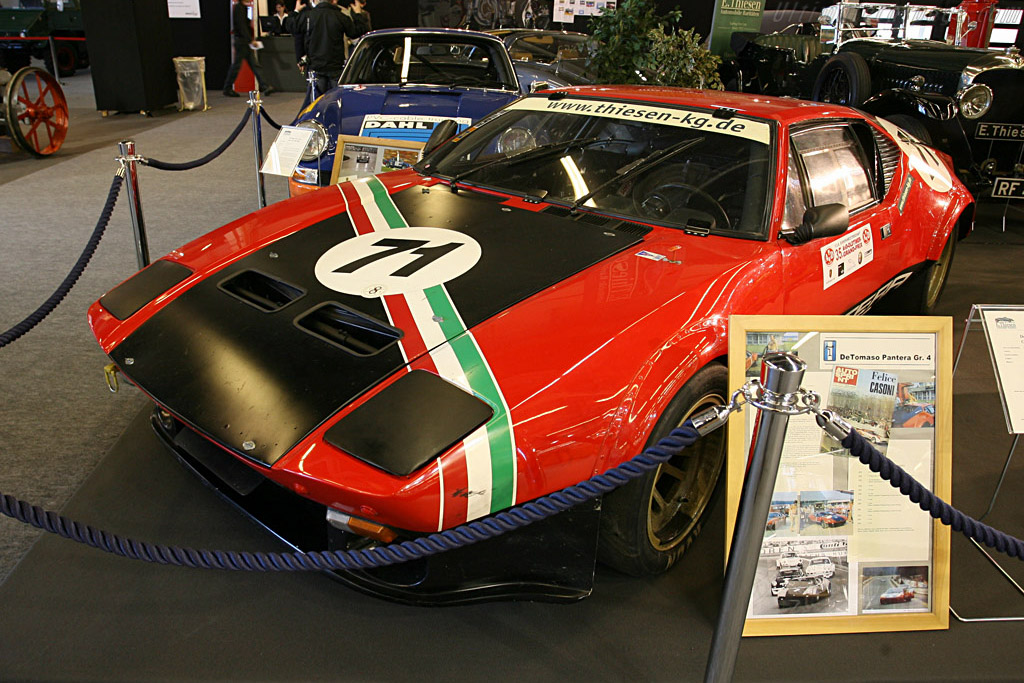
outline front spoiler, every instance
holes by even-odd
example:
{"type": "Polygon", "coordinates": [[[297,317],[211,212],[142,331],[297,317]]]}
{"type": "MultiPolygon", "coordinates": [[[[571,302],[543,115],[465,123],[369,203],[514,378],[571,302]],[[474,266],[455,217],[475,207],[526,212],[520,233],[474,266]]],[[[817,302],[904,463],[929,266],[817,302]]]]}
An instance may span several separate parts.
{"type": "MultiPolygon", "coordinates": [[[[374,596],[411,605],[451,605],[500,600],[532,600],[567,603],[587,597],[592,591],[601,503],[598,498],[510,533],[421,559],[371,570],[338,570],[326,572],[352,588],[374,596]]],[[[326,522],[326,507],[288,491],[176,421],[166,426],[155,410],[151,421],[155,432],[182,464],[227,501],[294,550],[307,552],[330,550],[366,549],[368,540],[336,529],[326,522]]]]}

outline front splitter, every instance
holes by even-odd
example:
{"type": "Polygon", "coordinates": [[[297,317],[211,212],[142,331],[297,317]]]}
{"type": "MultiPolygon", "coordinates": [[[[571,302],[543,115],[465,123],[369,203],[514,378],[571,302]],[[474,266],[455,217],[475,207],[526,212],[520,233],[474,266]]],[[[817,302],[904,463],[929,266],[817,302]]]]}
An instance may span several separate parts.
{"type": "MultiPolygon", "coordinates": [[[[424,558],[369,570],[333,570],[325,573],[361,592],[401,603],[417,605],[453,605],[500,600],[532,600],[554,602],[572,602],[588,596],[592,592],[601,505],[599,499],[580,504],[574,508],[506,534],[424,558]]],[[[158,436],[184,466],[249,518],[296,551],[358,550],[370,547],[366,539],[336,529],[326,522],[326,507],[290,492],[175,421],[166,426],[155,411],[151,423],[158,436]]]]}

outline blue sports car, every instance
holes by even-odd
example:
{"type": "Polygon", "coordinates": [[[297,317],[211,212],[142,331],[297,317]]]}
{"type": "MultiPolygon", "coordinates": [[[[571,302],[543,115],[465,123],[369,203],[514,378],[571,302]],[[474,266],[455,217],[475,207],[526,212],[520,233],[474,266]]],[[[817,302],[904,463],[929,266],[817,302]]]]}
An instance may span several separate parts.
{"type": "MultiPolygon", "coordinates": [[[[519,97],[522,91],[515,70],[501,39],[484,33],[453,29],[389,29],[367,33],[356,45],[336,86],[302,110],[293,125],[313,129],[313,135],[290,182],[292,195],[329,184],[339,135],[371,137],[425,143],[440,122],[453,118],[461,131],[484,116],[519,97]]],[[[375,164],[394,168],[395,159],[373,159],[374,147],[346,146],[342,169],[374,170],[375,164]]]]}

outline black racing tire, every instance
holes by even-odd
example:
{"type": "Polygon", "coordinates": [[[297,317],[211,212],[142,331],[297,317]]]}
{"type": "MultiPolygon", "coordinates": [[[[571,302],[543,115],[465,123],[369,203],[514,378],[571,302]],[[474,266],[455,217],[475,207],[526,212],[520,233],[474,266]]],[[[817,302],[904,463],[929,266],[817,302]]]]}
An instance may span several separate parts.
{"type": "MultiPolygon", "coordinates": [[[[602,509],[598,557],[606,565],[632,576],[650,576],[665,572],[680,558],[699,533],[718,490],[726,452],[726,430],[719,429],[704,437],[665,464],[605,496],[602,509]]],[[[668,405],[652,430],[648,445],[652,445],[695,413],[715,405],[724,405],[728,394],[728,374],[724,365],[716,362],[701,369],[685,384],[668,405]]]]}
{"type": "Polygon", "coordinates": [[[928,129],[922,120],[916,117],[905,114],[896,114],[884,118],[890,122],[897,126],[927,145],[932,146],[932,137],[928,129]]]}
{"type": "Polygon", "coordinates": [[[871,310],[871,314],[892,315],[933,315],[947,281],[952,262],[955,254],[957,240],[956,227],[950,234],[937,261],[929,261],[916,272],[901,286],[885,295],[871,310]]]}
{"type": "Polygon", "coordinates": [[[826,61],[818,75],[812,91],[812,100],[854,107],[860,106],[871,94],[871,73],[866,61],[858,53],[843,52],[833,56],[826,61]]]}

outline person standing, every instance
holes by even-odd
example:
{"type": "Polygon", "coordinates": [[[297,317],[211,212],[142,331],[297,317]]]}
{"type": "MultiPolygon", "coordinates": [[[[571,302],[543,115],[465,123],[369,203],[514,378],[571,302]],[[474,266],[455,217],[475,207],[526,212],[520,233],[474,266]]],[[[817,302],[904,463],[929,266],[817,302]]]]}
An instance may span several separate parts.
{"type": "Polygon", "coordinates": [[[247,62],[256,78],[263,95],[269,95],[275,90],[266,80],[262,70],[255,58],[252,47],[254,40],[252,25],[248,15],[247,7],[251,6],[252,0],[235,0],[232,9],[232,39],[234,50],[234,59],[229,69],[223,90],[224,95],[230,97],[240,97],[234,89],[234,82],[238,75],[243,61],[247,62]]]}
{"type": "Polygon", "coordinates": [[[297,0],[294,10],[288,17],[285,27],[287,32],[293,36],[296,63],[300,71],[304,73],[306,64],[306,52],[305,41],[310,13],[313,7],[302,0],[297,0]]]}
{"type": "Polygon", "coordinates": [[[286,27],[289,15],[284,4],[283,0],[278,0],[275,4],[275,13],[271,16],[272,22],[272,30],[269,32],[273,35],[281,35],[288,32],[286,27]]]}
{"type": "Polygon", "coordinates": [[[366,31],[366,20],[359,6],[350,6],[350,14],[344,13],[336,0],[321,0],[310,13],[305,42],[308,68],[317,73],[317,90],[321,95],[336,84],[345,63],[345,37],[355,38],[366,31]]]}

